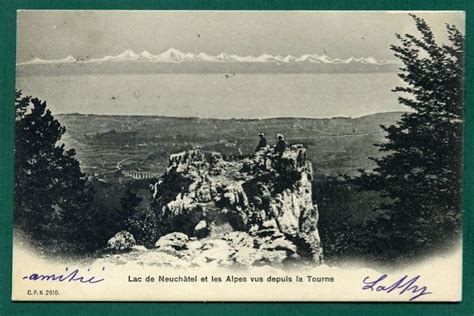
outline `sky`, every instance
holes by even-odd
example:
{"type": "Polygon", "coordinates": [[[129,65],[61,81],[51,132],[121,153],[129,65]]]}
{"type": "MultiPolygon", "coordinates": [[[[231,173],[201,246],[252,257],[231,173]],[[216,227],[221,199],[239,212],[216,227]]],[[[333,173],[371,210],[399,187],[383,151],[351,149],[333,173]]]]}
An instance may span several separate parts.
{"type": "MultiPolygon", "coordinates": [[[[137,52],[146,50],[156,55],[171,47],[187,52],[197,53],[204,52],[215,55],[222,52],[241,55],[259,55],[264,53],[285,55],[289,54],[298,55],[309,53],[326,54],[334,58],[361,57],[371,56],[380,59],[394,59],[389,46],[396,43],[394,33],[415,33],[414,23],[406,12],[359,11],[355,13],[346,11],[243,11],[18,11],[17,43],[17,62],[23,62],[36,57],[44,59],[56,59],[71,55],[75,57],[98,58],[108,55],[116,55],[127,49],[132,49],[137,52]]],[[[444,23],[456,24],[459,29],[464,29],[464,15],[460,12],[429,12],[425,11],[416,13],[426,19],[435,34],[442,38],[444,33],[444,23]]]]}
{"type": "MultiPolygon", "coordinates": [[[[130,48],[138,53],[144,50],[156,55],[170,48],[196,54],[201,52],[216,55],[222,52],[244,56],[266,54],[279,55],[325,54],[333,58],[372,57],[379,59],[394,59],[389,45],[397,43],[395,33],[417,34],[414,23],[408,12],[272,11],[18,11],[17,62],[24,62],[36,57],[43,59],[59,59],[70,55],[80,59],[99,58],[109,55],[117,55],[130,48]]],[[[177,74],[130,75],[82,75],[58,77],[52,76],[17,77],[17,87],[25,93],[47,101],[52,113],[86,113],[103,114],[188,116],[226,118],[305,117],[361,116],[379,112],[408,110],[397,102],[397,95],[390,90],[401,83],[395,72],[386,74],[295,74],[289,75],[267,74],[240,74],[229,79],[222,74],[202,75],[177,74]]],[[[426,20],[441,43],[446,40],[445,23],[455,24],[460,30],[464,31],[464,14],[460,12],[416,12],[426,20]]]]}

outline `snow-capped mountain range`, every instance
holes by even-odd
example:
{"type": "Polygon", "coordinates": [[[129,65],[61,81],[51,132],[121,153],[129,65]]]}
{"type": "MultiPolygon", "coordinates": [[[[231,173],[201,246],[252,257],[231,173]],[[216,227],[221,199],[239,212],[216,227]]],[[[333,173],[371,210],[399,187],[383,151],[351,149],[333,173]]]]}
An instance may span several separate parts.
{"type": "Polygon", "coordinates": [[[84,64],[122,62],[139,62],[162,63],[194,63],[198,62],[211,63],[267,63],[282,64],[301,63],[308,62],[314,64],[356,64],[379,65],[398,64],[398,61],[390,60],[378,60],[372,57],[351,57],[346,59],[332,58],[326,55],[310,54],[304,54],[298,57],[290,55],[285,56],[265,54],[258,56],[241,56],[233,54],[221,53],[217,55],[210,55],[202,52],[198,54],[188,53],[184,53],[177,49],[171,48],[157,55],[155,55],[147,51],[137,53],[129,49],[118,55],[89,59],[77,58],[70,55],[61,59],[48,60],[42,59],[36,57],[29,61],[18,63],[17,66],[44,64],[66,64],[77,63],[84,64]]]}

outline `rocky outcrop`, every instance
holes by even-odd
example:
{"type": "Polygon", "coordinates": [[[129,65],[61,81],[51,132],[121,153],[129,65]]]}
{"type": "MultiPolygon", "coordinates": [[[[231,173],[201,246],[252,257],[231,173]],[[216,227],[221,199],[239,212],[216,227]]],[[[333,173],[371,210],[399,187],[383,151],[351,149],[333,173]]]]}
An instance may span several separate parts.
{"type": "Polygon", "coordinates": [[[196,150],[171,155],[167,172],[152,186],[153,198],[149,208],[156,214],[156,224],[162,236],[157,242],[157,247],[163,249],[168,247],[168,254],[177,255],[172,251],[181,251],[197,262],[208,260],[242,264],[264,262],[282,262],[290,260],[310,259],[317,264],[321,261],[322,253],[317,227],[318,215],[317,207],[312,204],[312,166],[310,161],[306,159],[306,150],[301,146],[291,146],[280,156],[275,156],[270,149],[265,149],[246,157],[224,157],[218,153],[206,153],[196,150]],[[193,243],[194,249],[174,247],[180,242],[193,243]],[[177,232],[185,234],[186,238],[168,237],[164,235],[177,232]],[[204,240],[208,243],[197,247],[196,243],[204,240]],[[201,239],[197,241],[189,241],[187,237],[201,239]]]}
{"type": "Polygon", "coordinates": [[[108,248],[109,250],[118,252],[131,250],[136,246],[137,246],[134,236],[130,233],[126,231],[121,231],[116,234],[110,239],[108,241],[108,248]]]}
{"type": "Polygon", "coordinates": [[[251,234],[241,231],[228,232],[200,239],[189,237],[181,233],[171,233],[160,238],[156,244],[156,248],[145,251],[133,251],[117,255],[108,254],[103,257],[107,262],[124,263],[133,263],[181,268],[199,267],[212,265],[224,267],[235,266],[244,267],[269,265],[274,266],[282,266],[293,263],[300,263],[300,259],[296,245],[284,237],[281,233],[270,234],[267,228],[260,231],[255,231],[251,234]]]}
{"type": "Polygon", "coordinates": [[[155,247],[160,249],[164,249],[181,250],[186,249],[186,244],[187,244],[189,240],[188,236],[182,233],[176,232],[174,232],[161,237],[157,242],[156,241],[155,247]]]}

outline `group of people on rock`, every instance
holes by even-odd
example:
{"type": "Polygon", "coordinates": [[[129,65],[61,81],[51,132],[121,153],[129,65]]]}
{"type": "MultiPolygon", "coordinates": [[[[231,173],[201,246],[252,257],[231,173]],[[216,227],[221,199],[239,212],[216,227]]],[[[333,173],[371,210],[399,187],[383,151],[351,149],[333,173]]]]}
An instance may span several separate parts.
{"type": "MultiPolygon", "coordinates": [[[[287,147],[284,137],[282,134],[277,134],[277,142],[275,146],[274,147],[274,153],[281,156],[286,149],[287,147]]],[[[258,144],[256,148],[256,152],[261,150],[262,149],[267,147],[267,143],[266,136],[264,133],[258,133],[258,135],[260,139],[258,144]]]]}

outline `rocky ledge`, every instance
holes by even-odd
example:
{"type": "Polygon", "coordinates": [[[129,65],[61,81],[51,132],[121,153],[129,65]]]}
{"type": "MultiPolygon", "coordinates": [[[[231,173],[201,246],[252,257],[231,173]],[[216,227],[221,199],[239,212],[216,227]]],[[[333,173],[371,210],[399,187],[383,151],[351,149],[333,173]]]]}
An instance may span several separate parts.
{"type": "Polygon", "coordinates": [[[317,227],[318,213],[316,205],[312,205],[312,166],[310,161],[306,159],[306,150],[302,146],[296,145],[290,147],[281,155],[275,155],[270,148],[263,149],[252,155],[244,157],[226,157],[214,152],[208,153],[196,150],[171,155],[167,170],[156,182],[152,183],[152,199],[150,203],[150,210],[153,214],[152,223],[147,223],[158,231],[159,239],[147,244],[148,249],[137,245],[134,236],[127,232],[120,232],[109,241],[109,247],[115,251],[136,250],[126,254],[107,255],[116,258],[126,256],[130,259],[149,264],[180,266],[199,265],[214,263],[220,265],[236,265],[284,264],[292,262],[321,263],[322,251],[317,227]]]}

